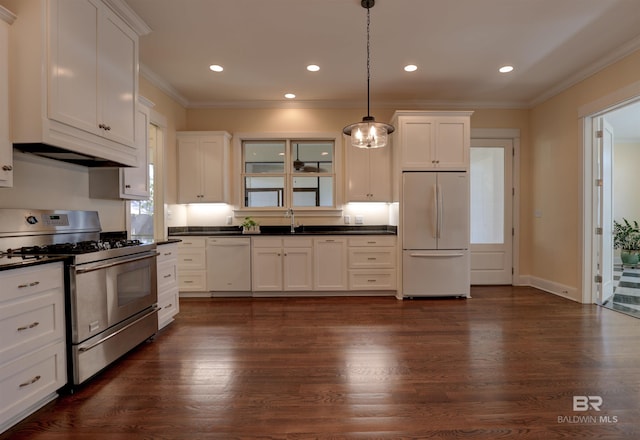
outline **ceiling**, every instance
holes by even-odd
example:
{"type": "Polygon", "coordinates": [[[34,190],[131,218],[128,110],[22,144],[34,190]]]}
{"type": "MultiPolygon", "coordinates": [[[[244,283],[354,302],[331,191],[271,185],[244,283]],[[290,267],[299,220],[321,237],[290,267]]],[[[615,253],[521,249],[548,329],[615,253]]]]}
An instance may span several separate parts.
{"type": "MultiPolygon", "coordinates": [[[[371,11],[371,108],[528,108],[574,84],[640,47],[640,17],[637,0],[378,0],[371,11]],[[497,68],[506,64],[514,65],[514,72],[500,74],[497,68]],[[419,69],[409,73],[402,69],[407,64],[415,64],[419,69]]],[[[355,0],[124,0],[153,30],[140,39],[141,73],[186,107],[366,107],[366,10],[355,0]],[[208,69],[209,64],[223,65],[224,72],[214,73],[208,69]],[[306,71],[307,64],[319,64],[319,72],[306,71]],[[288,91],[297,97],[291,101],[284,98],[288,91]]]]}

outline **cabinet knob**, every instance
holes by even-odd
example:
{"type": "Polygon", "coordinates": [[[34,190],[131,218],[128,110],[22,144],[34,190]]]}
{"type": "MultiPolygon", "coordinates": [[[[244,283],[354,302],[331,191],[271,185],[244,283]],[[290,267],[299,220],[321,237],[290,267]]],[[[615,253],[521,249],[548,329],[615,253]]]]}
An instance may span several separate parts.
{"type": "Polygon", "coordinates": [[[5,171],[10,171],[14,168],[10,165],[3,165],[2,170],[5,171]]]}
{"type": "Polygon", "coordinates": [[[127,184],[126,183],[125,188],[129,189],[130,187],[131,189],[131,185],[127,184]]]}

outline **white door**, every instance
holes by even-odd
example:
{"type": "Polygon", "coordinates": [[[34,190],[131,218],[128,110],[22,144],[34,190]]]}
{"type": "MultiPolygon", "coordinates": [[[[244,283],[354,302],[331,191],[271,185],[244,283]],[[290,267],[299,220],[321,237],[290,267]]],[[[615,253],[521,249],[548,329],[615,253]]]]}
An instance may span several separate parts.
{"type": "Polygon", "coordinates": [[[596,248],[598,252],[597,270],[602,279],[600,287],[596,284],[599,296],[598,300],[600,304],[604,304],[613,297],[614,289],[613,269],[614,265],[613,256],[613,150],[614,135],[612,127],[601,117],[595,120],[593,125],[595,130],[594,137],[597,150],[596,173],[598,177],[597,203],[598,209],[596,231],[596,248]]]}
{"type": "Polygon", "coordinates": [[[513,194],[513,141],[509,139],[471,139],[470,167],[471,245],[471,284],[512,284],[513,250],[513,223],[512,216],[513,194]]]}

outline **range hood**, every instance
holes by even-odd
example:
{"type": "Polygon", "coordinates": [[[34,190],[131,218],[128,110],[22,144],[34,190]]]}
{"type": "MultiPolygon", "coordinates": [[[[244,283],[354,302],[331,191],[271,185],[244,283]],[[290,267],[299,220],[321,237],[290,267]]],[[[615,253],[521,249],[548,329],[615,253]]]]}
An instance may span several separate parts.
{"type": "Polygon", "coordinates": [[[43,143],[13,143],[14,148],[20,151],[51,159],[88,167],[130,167],[129,165],[106,159],[69,150],[64,148],[53,146],[43,143]]]}

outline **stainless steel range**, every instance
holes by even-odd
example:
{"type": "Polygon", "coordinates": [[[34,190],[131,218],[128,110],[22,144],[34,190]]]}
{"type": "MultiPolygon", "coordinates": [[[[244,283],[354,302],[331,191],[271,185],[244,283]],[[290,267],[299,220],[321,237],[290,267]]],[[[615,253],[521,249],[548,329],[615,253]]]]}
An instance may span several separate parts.
{"type": "Polygon", "coordinates": [[[28,259],[54,255],[65,257],[67,300],[67,320],[69,379],[70,386],[80,384],[133,348],[156,334],[158,325],[157,314],[156,245],[130,240],[101,237],[101,228],[97,211],[90,211],[0,209],[0,248],[6,257],[28,259]]]}

